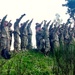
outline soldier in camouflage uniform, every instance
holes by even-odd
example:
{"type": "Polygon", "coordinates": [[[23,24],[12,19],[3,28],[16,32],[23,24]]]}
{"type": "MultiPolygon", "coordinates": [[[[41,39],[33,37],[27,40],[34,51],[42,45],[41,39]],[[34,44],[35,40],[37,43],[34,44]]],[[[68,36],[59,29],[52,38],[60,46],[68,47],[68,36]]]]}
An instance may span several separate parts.
{"type": "Polygon", "coordinates": [[[1,48],[1,18],[0,20],[0,50],[1,48]]]}
{"type": "Polygon", "coordinates": [[[74,22],[73,30],[74,32],[74,38],[75,36],[75,20],[74,22]]]}
{"type": "Polygon", "coordinates": [[[12,39],[12,35],[13,31],[11,29],[12,23],[9,24],[9,29],[10,41],[10,45],[11,47],[12,39]]]}
{"type": "Polygon", "coordinates": [[[39,23],[36,23],[36,45],[39,52],[41,52],[42,48],[42,44],[43,36],[43,31],[41,27],[42,23],[42,21],[39,25],[39,23]]]}
{"type": "Polygon", "coordinates": [[[7,16],[8,15],[4,16],[1,22],[1,50],[4,49],[6,49],[7,41],[7,34],[5,28],[5,20],[7,16]]]}
{"type": "Polygon", "coordinates": [[[60,35],[59,33],[59,37],[60,49],[61,47],[63,51],[64,49],[64,35],[63,34],[64,32],[63,23],[61,27],[60,27],[59,31],[60,35]]]}
{"type": "Polygon", "coordinates": [[[53,49],[56,49],[54,50],[59,49],[59,35],[58,28],[56,26],[57,22],[54,26],[53,39],[53,49]]]}
{"type": "Polygon", "coordinates": [[[12,34],[11,25],[12,27],[11,19],[8,24],[8,35],[9,33],[8,38],[8,42],[9,46],[8,44],[10,50],[12,39],[12,34]]]}
{"type": "Polygon", "coordinates": [[[51,52],[53,52],[53,34],[54,28],[53,27],[54,23],[53,21],[49,28],[49,40],[51,48],[51,52]]]}
{"type": "Polygon", "coordinates": [[[44,30],[44,34],[45,46],[45,54],[48,54],[49,50],[50,52],[50,47],[49,36],[49,32],[48,28],[50,21],[46,24],[46,21],[44,19],[44,23],[45,23],[43,28],[44,30]]]}
{"type": "Polygon", "coordinates": [[[0,56],[1,54],[1,18],[0,20],[0,56]]]}
{"type": "Polygon", "coordinates": [[[33,20],[33,19],[28,23],[27,27],[28,39],[28,49],[32,49],[32,35],[31,24],[33,20]]]}
{"type": "Polygon", "coordinates": [[[68,30],[68,23],[65,24],[64,33],[64,44],[66,48],[69,44],[69,38],[70,38],[68,30]]]}
{"type": "Polygon", "coordinates": [[[6,26],[4,26],[7,35],[7,44],[6,45],[7,50],[9,50],[10,51],[10,34],[9,34],[9,24],[8,21],[5,21],[7,23],[5,24],[6,26]],[[7,24],[7,25],[6,24],[7,24]]]}
{"type": "Polygon", "coordinates": [[[25,15],[24,13],[23,15],[20,15],[22,16],[18,19],[16,19],[16,22],[14,24],[14,49],[15,51],[19,51],[20,44],[19,39],[20,32],[19,29],[19,23],[21,20],[25,15]]]}
{"type": "Polygon", "coordinates": [[[5,20],[7,16],[7,15],[2,19],[1,26],[1,45],[2,51],[4,49],[8,49],[6,50],[10,51],[10,47],[9,40],[10,39],[9,34],[9,28],[8,23],[9,25],[8,21],[5,21],[5,20]]]}
{"type": "Polygon", "coordinates": [[[20,32],[21,40],[21,48],[22,50],[26,50],[27,48],[28,43],[28,39],[27,36],[28,38],[27,28],[26,27],[29,20],[28,20],[22,24],[20,28],[20,32]]]}
{"type": "Polygon", "coordinates": [[[74,59],[75,57],[74,58],[75,46],[75,39],[73,30],[71,30],[70,33],[69,37],[70,35],[69,39],[71,39],[69,41],[68,50],[71,58],[74,59]]]}

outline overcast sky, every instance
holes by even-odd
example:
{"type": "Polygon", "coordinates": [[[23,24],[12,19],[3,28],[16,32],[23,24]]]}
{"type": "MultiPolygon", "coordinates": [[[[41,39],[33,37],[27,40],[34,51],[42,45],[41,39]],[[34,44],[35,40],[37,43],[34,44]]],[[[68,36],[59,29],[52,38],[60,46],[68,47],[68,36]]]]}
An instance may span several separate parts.
{"type": "MultiPolygon", "coordinates": [[[[58,13],[59,13],[64,22],[66,22],[66,20],[68,17],[69,16],[65,14],[67,10],[67,8],[66,7],[62,7],[62,4],[65,3],[65,0],[0,0],[0,17],[2,20],[3,16],[6,16],[4,15],[8,14],[7,20],[9,21],[11,18],[12,22],[13,23],[14,23],[16,19],[17,18],[21,17],[19,16],[25,13],[26,15],[22,20],[21,22],[24,22],[28,19],[32,20],[30,19],[34,18],[34,20],[32,24],[32,27],[31,27],[33,31],[33,38],[35,38],[35,23],[37,22],[41,22],[43,20],[49,20],[47,21],[55,19],[55,14],[58,13]]],[[[35,43],[33,43],[33,46],[35,46],[35,43]]],[[[34,39],[31,40],[34,42],[34,39]]]]}

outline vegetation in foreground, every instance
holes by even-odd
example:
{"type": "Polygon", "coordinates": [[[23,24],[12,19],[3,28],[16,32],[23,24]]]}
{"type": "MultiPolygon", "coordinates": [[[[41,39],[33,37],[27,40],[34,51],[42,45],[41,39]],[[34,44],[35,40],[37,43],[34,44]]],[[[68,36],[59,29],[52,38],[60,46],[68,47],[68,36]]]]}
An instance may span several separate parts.
{"type": "Polygon", "coordinates": [[[12,54],[12,58],[10,60],[6,60],[2,58],[0,58],[0,75],[75,75],[75,44],[73,44],[68,46],[64,46],[60,45],[62,46],[58,49],[55,49],[54,55],[51,55],[51,54],[48,56],[46,56],[42,53],[37,52],[36,50],[24,51],[23,52],[21,51],[17,53],[10,53],[12,54]]]}
{"type": "Polygon", "coordinates": [[[21,52],[12,54],[12,58],[10,60],[6,60],[2,58],[1,60],[0,58],[0,75],[54,75],[52,71],[53,65],[53,60],[51,56],[45,56],[41,53],[31,50],[32,51],[23,51],[25,52],[19,51],[21,52]]]}

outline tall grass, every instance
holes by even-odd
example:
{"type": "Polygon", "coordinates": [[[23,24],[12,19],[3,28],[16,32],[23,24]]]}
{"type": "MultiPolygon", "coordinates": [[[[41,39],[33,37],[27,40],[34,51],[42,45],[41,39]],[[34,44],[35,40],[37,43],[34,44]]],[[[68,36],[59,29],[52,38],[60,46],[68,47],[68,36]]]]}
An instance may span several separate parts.
{"type": "Polygon", "coordinates": [[[55,75],[75,75],[75,44],[73,41],[72,43],[68,45],[62,45],[61,43],[59,48],[56,49],[58,50],[54,49],[55,52],[54,57],[54,64],[53,71],[55,75]]]}

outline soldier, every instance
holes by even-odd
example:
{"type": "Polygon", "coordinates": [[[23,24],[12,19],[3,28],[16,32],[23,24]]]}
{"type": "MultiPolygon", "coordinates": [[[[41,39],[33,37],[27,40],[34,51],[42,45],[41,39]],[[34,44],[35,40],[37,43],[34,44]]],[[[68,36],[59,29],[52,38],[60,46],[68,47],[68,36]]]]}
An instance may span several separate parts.
{"type": "Polygon", "coordinates": [[[68,26],[70,23],[70,19],[68,19],[66,23],[64,25],[64,40],[67,45],[68,45],[69,39],[69,35],[68,26]]]}
{"type": "Polygon", "coordinates": [[[43,22],[39,23],[41,24],[37,23],[36,24],[36,45],[39,52],[41,52],[42,46],[42,41],[43,35],[43,31],[41,27],[41,26],[43,22]]]}
{"type": "Polygon", "coordinates": [[[7,16],[8,15],[4,16],[1,22],[1,47],[2,51],[4,49],[6,49],[7,41],[7,32],[6,34],[5,26],[7,25],[7,21],[5,21],[5,20],[7,16]]]}
{"type": "Polygon", "coordinates": [[[1,18],[0,20],[0,49],[1,47],[1,18]]]}
{"type": "Polygon", "coordinates": [[[20,33],[21,39],[21,50],[25,50],[26,51],[28,43],[28,37],[27,39],[28,35],[26,26],[29,20],[28,20],[22,24],[21,25],[20,31],[21,35],[20,33]]]}
{"type": "Polygon", "coordinates": [[[64,35],[64,43],[66,47],[69,45],[69,39],[70,37],[69,36],[68,29],[66,29],[64,35]]]}
{"type": "Polygon", "coordinates": [[[59,36],[59,40],[60,46],[62,46],[64,49],[64,37],[63,32],[64,34],[64,30],[63,25],[59,30],[59,34],[60,32],[59,36]]]}
{"type": "Polygon", "coordinates": [[[33,22],[33,18],[28,24],[27,27],[28,39],[28,49],[32,49],[32,35],[31,24],[33,22]]]}
{"type": "Polygon", "coordinates": [[[43,28],[44,30],[44,34],[45,46],[45,54],[48,54],[49,50],[50,52],[50,47],[49,36],[49,32],[48,28],[50,21],[46,24],[46,21],[44,19],[44,23],[45,23],[43,28]]]}
{"type": "Polygon", "coordinates": [[[9,25],[8,27],[9,23],[8,21],[5,21],[5,26],[4,26],[7,36],[7,42],[6,46],[7,50],[11,51],[10,50],[10,38],[9,29],[9,25]]]}
{"type": "Polygon", "coordinates": [[[0,56],[1,54],[1,18],[0,20],[0,56]]]}
{"type": "Polygon", "coordinates": [[[9,39],[9,48],[11,46],[12,38],[12,34],[11,25],[12,27],[11,19],[8,24],[8,29],[9,37],[8,41],[9,39]]]}
{"type": "Polygon", "coordinates": [[[54,50],[58,50],[59,48],[59,33],[57,28],[55,24],[53,35],[53,48],[54,50]]]}
{"type": "Polygon", "coordinates": [[[75,20],[74,22],[73,30],[74,32],[74,38],[75,36],[75,20]]]}
{"type": "Polygon", "coordinates": [[[75,39],[73,30],[71,30],[70,34],[70,38],[69,42],[70,40],[68,47],[68,48],[70,55],[70,56],[73,60],[74,58],[75,46],[75,39]]]}
{"type": "Polygon", "coordinates": [[[19,28],[19,23],[21,20],[25,15],[24,13],[23,15],[20,15],[22,16],[18,19],[16,19],[16,22],[14,24],[14,49],[15,51],[19,51],[19,46],[20,48],[19,44],[20,46],[19,37],[20,33],[19,28]]]}
{"type": "Polygon", "coordinates": [[[54,28],[53,27],[54,23],[53,21],[49,28],[49,39],[51,48],[51,52],[53,52],[53,34],[54,28]]]}
{"type": "MultiPolygon", "coordinates": [[[[10,40],[10,45],[11,47],[12,40],[12,36],[13,30],[12,32],[11,28],[9,28],[10,40]]],[[[12,23],[11,24],[12,26],[12,23]]]]}

